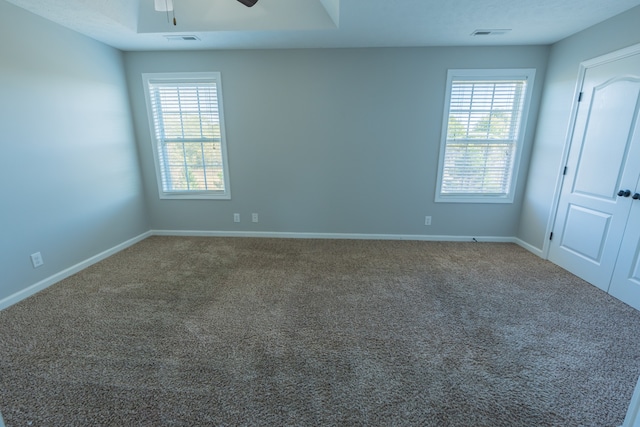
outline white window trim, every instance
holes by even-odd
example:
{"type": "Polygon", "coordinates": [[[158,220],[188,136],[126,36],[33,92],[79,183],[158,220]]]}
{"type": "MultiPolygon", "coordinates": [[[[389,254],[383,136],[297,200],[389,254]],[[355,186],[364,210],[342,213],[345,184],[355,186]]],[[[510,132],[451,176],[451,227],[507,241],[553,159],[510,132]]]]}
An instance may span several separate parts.
{"type": "Polygon", "coordinates": [[[524,140],[535,77],[536,69],[450,69],[447,74],[446,93],[445,99],[438,167],[435,202],[456,203],[513,203],[524,140]],[[453,79],[467,78],[477,80],[527,79],[527,87],[525,91],[520,125],[516,142],[510,186],[508,195],[478,195],[442,194],[441,190],[444,167],[444,163],[450,108],[452,85],[453,79]]]}
{"type": "Polygon", "coordinates": [[[215,199],[226,200],[231,199],[230,183],[229,178],[229,171],[224,120],[224,108],[222,92],[221,74],[218,72],[189,72],[185,73],[143,73],[142,77],[146,101],[151,139],[159,198],[162,199],[215,199]],[[150,81],[156,82],[160,81],[175,82],[203,81],[201,80],[215,81],[217,87],[220,127],[221,142],[220,142],[223,167],[223,175],[225,186],[225,191],[206,190],[204,191],[176,191],[168,192],[164,191],[162,183],[161,164],[158,149],[159,142],[156,137],[149,85],[150,81]]]}

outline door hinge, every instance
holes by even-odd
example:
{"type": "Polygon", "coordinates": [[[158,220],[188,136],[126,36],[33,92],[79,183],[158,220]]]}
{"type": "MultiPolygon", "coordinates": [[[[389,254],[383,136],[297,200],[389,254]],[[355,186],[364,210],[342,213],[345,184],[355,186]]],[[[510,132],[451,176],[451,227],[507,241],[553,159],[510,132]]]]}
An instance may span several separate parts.
{"type": "Polygon", "coordinates": [[[563,170],[563,171],[562,175],[566,175],[568,167],[567,169],[567,166],[565,166],[563,170]]]}
{"type": "Polygon", "coordinates": [[[581,102],[582,101],[583,93],[584,92],[580,92],[578,98],[578,102],[581,102]]]}
{"type": "Polygon", "coordinates": [[[549,238],[549,240],[552,240],[553,234],[553,232],[551,232],[549,238]]]}

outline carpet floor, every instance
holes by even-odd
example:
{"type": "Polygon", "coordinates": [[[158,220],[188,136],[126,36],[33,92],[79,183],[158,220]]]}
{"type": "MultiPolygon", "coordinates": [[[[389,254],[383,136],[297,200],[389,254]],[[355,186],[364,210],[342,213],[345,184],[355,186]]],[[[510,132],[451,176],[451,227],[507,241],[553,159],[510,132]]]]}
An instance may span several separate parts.
{"type": "Polygon", "coordinates": [[[563,270],[513,244],[392,241],[151,237],[9,308],[0,312],[0,408],[7,426],[197,426],[202,425],[391,426],[580,426],[617,427],[622,424],[640,369],[640,313],[563,270]]]}

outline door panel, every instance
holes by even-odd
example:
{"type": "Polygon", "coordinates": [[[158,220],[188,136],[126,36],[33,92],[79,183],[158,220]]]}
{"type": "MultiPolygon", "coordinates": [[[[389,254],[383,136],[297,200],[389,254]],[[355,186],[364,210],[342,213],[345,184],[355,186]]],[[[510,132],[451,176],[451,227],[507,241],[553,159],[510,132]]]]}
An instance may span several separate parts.
{"type": "MultiPolygon", "coordinates": [[[[631,274],[626,277],[626,279],[630,280],[633,287],[640,287],[640,247],[637,247],[636,254],[632,265],[631,274]]],[[[623,271],[623,269],[620,270],[623,271]]]]}
{"type": "Polygon", "coordinates": [[[575,254],[598,265],[600,265],[605,241],[608,233],[611,217],[609,214],[592,210],[579,206],[572,205],[569,208],[561,244],[562,248],[575,254]],[[589,232],[585,233],[586,228],[589,232]]]}
{"type": "Polygon", "coordinates": [[[629,135],[632,128],[636,113],[635,109],[638,98],[638,83],[622,78],[607,82],[594,88],[588,113],[582,148],[579,158],[573,192],[611,200],[618,190],[620,183],[620,174],[611,171],[621,171],[624,164],[630,141],[629,135]]]}
{"type": "MultiPolygon", "coordinates": [[[[611,282],[609,293],[613,296],[640,310],[640,199],[635,200],[630,198],[632,204],[627,225],[621,245],[617,261],[611,282]]],[[[635,159],[636,163],[640,163],[640,124],[639,122],[635,140],[630,153],[630,158],[635,159]]],[[[635,192],[640,192],[640,179],[635,185],[635,192]]]]}
{"type": "Polygon", "coordinates": [[[587,69],[582,87],[583,98],[579,106],[567,163],[567,171],[562,188],[549,253],[550,260],[600,288],[608,292],[631,206],[632,198],[616,196],[622,187],[634,189],[640,173],[640,161],[631,155],[637,138],[638,108],[640,104],[640,55],[635,55],[587,69]]]}

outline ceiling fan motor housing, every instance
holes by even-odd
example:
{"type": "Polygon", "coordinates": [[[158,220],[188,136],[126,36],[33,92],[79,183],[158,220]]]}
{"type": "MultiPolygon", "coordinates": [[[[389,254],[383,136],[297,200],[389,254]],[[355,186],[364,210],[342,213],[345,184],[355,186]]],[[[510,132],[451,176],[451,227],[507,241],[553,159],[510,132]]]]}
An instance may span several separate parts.
{"type": "Polygon", "coordinates": [[[241,3],[248,7],[250,7],[254,6],[257,2],[259,0],[237,0],[241,3]]]}

